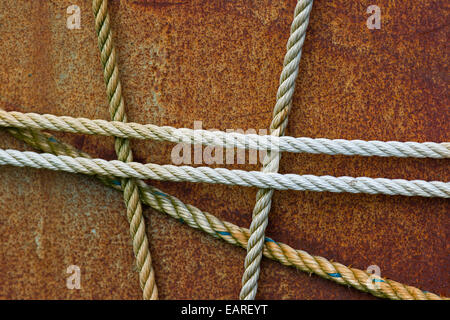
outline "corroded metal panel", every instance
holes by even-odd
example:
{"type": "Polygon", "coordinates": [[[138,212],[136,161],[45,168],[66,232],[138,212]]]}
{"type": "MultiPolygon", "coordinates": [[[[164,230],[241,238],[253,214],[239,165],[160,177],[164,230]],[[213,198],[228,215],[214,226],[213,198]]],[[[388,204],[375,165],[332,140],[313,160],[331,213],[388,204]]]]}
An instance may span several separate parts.
{"type": "MultiPolygon", "coordinates": [[[[129,119],[136,122],[192,128],[194,121],[203,121],[203,128],[230,129],[266,129],[270,122],[295,0],[291,1],[152,1],[110,1],[110,10],[129,119]]],[[[446,48],[448,40],[448,6],[444,0],[420,2],[377,0],[382,16],[381,30],[369,30],[366,25],[368,1],[315,1],[305,45],[287,135],[369,140],[448,141],[448,58],[446,48]]],[[[73,298],[78,299],[139,298],[141,294],[136,273],[122,195],[105,187],[91,177],[41,170],[0,167],[0,298],[73,298]],[[81,267],[81,290],[66,289],[67,267],[73,264],[81,267]]],[[[433,292],[450,295],[448,263],[449,200],[437,199],[284,191],[276,191],[267,234],[272,238],[308,252],[363,269],[378,264],[382,275],[433,292]]],[[[0,96],[9,103],[2,106],[9,110],[109,119],[105,90],[89,1],[26,1],[0,1],[0,96]],[[75,2],[81,8],[81,29],[70,30],[66,28],[67,8],[75,2]]],[[[148,231],[160,295],[163,299],[238,298],[245,251],[208,236],[147,207],[148,231]]],[[[284,154],[281,161],[281,173],[362,176],[449,181],[448,160],[392,159],[315,155],[284,154]]],[[[257,298],[280,299],[370,299],[369,295],[264,259],[257,298]]],[[[202,184],[149,182],[184,201],[241,226],[249,227],[256,189],[202,184]]],[[[67,134],[54,135],[95,156],[110,159],[115,158],[112,138],[67,134]]],[[[134,157],[141,162],[170,163],[173,144],[133,140],[134,157]]],[[[2,148],[30,149],[1,131],[2,148]]],[[[235,165],[225,167],[259,170],[260,164],[235,165]]]]}

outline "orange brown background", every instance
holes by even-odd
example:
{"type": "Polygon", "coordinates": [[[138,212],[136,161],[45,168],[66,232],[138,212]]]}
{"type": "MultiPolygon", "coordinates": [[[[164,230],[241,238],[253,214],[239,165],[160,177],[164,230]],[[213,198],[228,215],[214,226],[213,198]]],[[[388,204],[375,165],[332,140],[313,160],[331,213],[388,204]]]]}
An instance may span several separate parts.
{"type": "MultiPolygon", "coordinates": [[[[371,140],[428,141],[449,141],[448,60],[448,5],[447,1],[334,0],[315,1],[306,40],[287,135],[299,136],[371,140]],[[368,30],[366,8],[373,4],[381,6],[382,30],[368,30]]],[[[229,129],[267,128],[270,123],[289,30],[296,1],[264,1],[184,0],[137,1],[110,1],[110,11],[129,121],[193,128],[193,121],[203,121],[204,128],[229,129]]],[[[137,299],[141,297],[122,195],[102,185],[93,177],[25,168],[0,167],[0,299],[137,299]],[[71,263],[81,267],[81,290],[67,290],[66,269],[71,263]]],[[[449,296],[449,201],[444,199],[412,197],[277,191],[274,196],[267,236],[296,248],[362,269],[374,264],[379,266],[383,276],[439,294],[449,296]]],[[[0,1],[0,96],[8,102],[3,107],[10,111],[48,113],[78,117],[109,119],[106,97],[90,2],[86,0],[56,1],[0,1]],[[66,8],[73,4],[81,7],[81,30],[66,29],[66,8]]],[[[161,299],[235,299],[239,294],[245,251],[204,234],[147,207],[147,226],[161,299]]],[[[449,181],[448,160],[375,158],[296,154],[283,154],[280,173],[362,176],[449,181]]],[[[264,259],[257,297],[263,299],[372,299],[369,295],[264,259]]],[[[257,189],[204,184],[151,182],[166,192],[230,222],[249,227],[257,189]]],[[[55,133],[57,137],[97,157],[115,159],[113,138],[55,133]]],[[[141,162],[169,163],[173,144],[133,140],[135,159],[141,162]]],[[[1,131],[1,148],[32,149],[1,131]]],[[[227,165],[231,168],[259,170],[259,165],[227,165]]]]}

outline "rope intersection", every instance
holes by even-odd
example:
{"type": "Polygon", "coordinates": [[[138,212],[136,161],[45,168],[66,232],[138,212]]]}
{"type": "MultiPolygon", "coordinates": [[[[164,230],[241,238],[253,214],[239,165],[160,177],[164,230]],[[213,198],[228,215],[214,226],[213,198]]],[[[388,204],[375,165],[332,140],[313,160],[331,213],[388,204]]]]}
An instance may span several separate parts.
{"type": "MultiPolygon", "coordinates": [[[[302,250],[297,250],[287,245],[266,237],[264,245],[263,255],[287,266],[291,266],[305,272],[314,274],[342,285],[350,286],[358,290],[369,293],[377,297],[398,300],[439,300],[448,298],[385,278],[378,279],[376,286],[371,285],[373,276],[360,269],[347,267],[337,262],[330,261],[323,257],[312,255],[302,250]]],[[[231,244],[239,246],[245,249],[247,246],[250,230],[219,219],[213,215],[203,211],[192,205],[183,203],[181,200],[143,182],[138,180],[138,186],[143,203],[160,212],[164,213],[193,228],[201,230],[215,238],[219,238],[231,244]]],[[[72,157],[80,157],[91,159],[88,154],[78,150],[72,146],[56,139],[49,134],[27,129],[6,128],[6,130],[14,137],[43,152],[51,152],[58,155],[66,155],[72,157]]],[[[123,190],[117,177],[103,176],[95,176],[104,184],[119,191],[123,190]]]]}
{"type": "Polygon", "coordinates": [[[200,144],[224,148],[231,148],[265,150],[284,152],[320,154],[334,155],[394,157],[429,158],[441,159],[450,157],[450,142],[441,143],[429,142],[369,141],[299,137],[281,136],[246,134],[235,132],[212,131],[206,130],[194,130],[186,128],[176,128],[165,126],[158,126],[150,124],[127,123],[115,121],[107,121],[99,119],[92,120],[84,118],[77,118],[47,114],[42,115],[34,113],[6,112],[0,108],[0,127],[13,127],[25,129],[47,130],[94,135],[113,136],[128,139],[149,139],[157,141],[166,141],[175,143],[200,144]]]}
{"type": "MultiPolygon", "coordinates": [[[[146,230],[144,218],[142,212],[142,206],[136,182],[132,179],[122,179],[123,192],[133,245],[133,249],[139,274],[140,285],[143,291],[143,299],[147,300],[149,299],[154,300],[158,298],[158,293],[155,280],[155,273],[152,266],[152,262],[146,230]]],[[[92,4],[95,20],[95,28],[98,39],[98,46],[100,50],[100,58],[103,68],[110,113],[113,121],[127,122],[124,100],[122,94],[115,48],[113,43],[110,25],[110,20],[107,7],[108,0],[93,0],[92,4]]],[[[127,162],[133,161],[133,157],[129,141],[130,140],[116,137],[115,140],[115,150],[119,160],[127,162]]]]}
{"type": "Polygon", "coordinates": [[[409,181],[400,179],[338,177],[288,174],[277,174],[281,152],[298,152],[370,156],[383,156],[428,158],[450,158],[450,143],[340,140],[282,137],[286,128],[297,76],[301,53],[313,0],[298,0],[295,10],[274,111],[270,136],[247,135],[215,131],[182,129],[128,123],[122,94],[116,55],[113,43],[106,0],[92,0],[95,19],[95,25],[112,121],[42,115],[0,111],[0,125],[17,138],[47,153],[24,152],[0,149],[0,165],[24,166],[95,175],[105,184],[123,192],[124,196],[139,276],[144,299],[157,299],[158,295],[145,228],[141,202],[184,223],[230,243],[247,249],[240,299],[255,299],[260,262],[262,255],[298,269],[371,294],[378,297],[393,299],[448,299],[386,278],[376,278],[365,271],[348,267],[288,246],[266,237],[264,232],[267,225],[273,190],[301,190],[361,193],[450,198],[450,183],[435,181],[429,182],[418,180],[409,181]],[[267,150],[262,172],[217,168],[143,164],[134,162],[128,138],[149,139],[182,143],[200,143],[222,147],[267,150]],[[214,216],[161,191],[138,179],[146,179],[216,183],[231,185],[250,186],[261,188],[258,192],[250,230],[220,220],[214,216]],[[95,159],[48,134],[37,131],[44,129],[90,134],[115,136],[115,148],[119,160],[108,161],[95,159]]]}
{"type": "MultiPolygon", "coordinates": [[[[295,88],[295,82],[298,74],[303,45],[305,40],[306,32],[309,21],[309,17],[313,4],[313,0],[299,0],[295,8],[293,21],[291,25],[290,36],[287,43],[287,51],[285,55],[283,67],[280,77],[279,86],[276,97],[276,103],[274,108],[272,121],[270,127],[272,136],[283,136],[287,126],[289,113],[292,106],[292,100],[295,88]]],[[[259,275],[265,236],[265,230],[268,224],[268,217],[270,212],[273,192],[273,189],[261,189],[257,191],[256,200],[252,215],[252,221],[250,227],[250,237],[248,241],[247,252],[244,264],[245,269],[242,279],[242,286],[240,294],[240,300],[254,300],[257,292],[259,275]]],[[[268,150],[263,162],[262,172],[267,173],[274,172],[278,172],[281,156],[280,152],[268,150]]]]}
{"type": "Polygon", "coordinates": [[[102,159],[87,159],[80,157],[58,156],[48,153],[39,154],[34,152],[23,152],[15,150],[6,150],[0,149],[0,165],[10,165],[20,167],[31,167],[41,169],[46,169],[91,175],[116,176],[124,179],[131,178],[178,182],[201,182],[213,184],[235,185],[247,187],[257,187],[263,189],[290,190],[302,191],[329,192],[342,193],[340,192],[394,195],[432,197],[450,198],[450,182],[377,178],[359,177],[355,178],[344,176],[340,177],[287,174],[268,172],[233,170],[222,168],[199,167],[164,165],[160,165],[151,163],[145,164],[134,162],[124,162],[115,160],[109,161],[102,159]]]}

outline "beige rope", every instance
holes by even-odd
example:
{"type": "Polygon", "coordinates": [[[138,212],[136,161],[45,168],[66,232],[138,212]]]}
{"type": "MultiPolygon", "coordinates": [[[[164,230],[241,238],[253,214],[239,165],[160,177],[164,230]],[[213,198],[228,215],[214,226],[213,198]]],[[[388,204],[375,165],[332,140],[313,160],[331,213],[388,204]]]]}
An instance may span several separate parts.
{"type": "MultiPolygon", "coordinates": [[[[413,300],[433,300],[448,299],[427,291],[423,291],[417,288],[402,284],[393,280],[381,278],[374,285],[370,274],[360,269],[347,267],[337,262],[330,261],[320,256],[314,256],[304,251],[295,249],[285,244],[266,238],[264,244],[263,255],[287,266],[292,266],[302,271],[314,274],[342,285],[350,286],[361,291],[370,293],[376,297],[392,299],[413,300]]],[[[147,185],[141,181],[137,181],[142,201],[154,209],[166,214],[177,220],[182,221],[191,227],[202,230],[214,237],[222,239],[231,244],[246,248],[250,234],[249,230],[219,219],[214,216],[191,205],[185,204],[177,198],[165,193],[158,189],[147,185]]],[[[40,150],[54,153],[58,155],[67,155],[73,157],[84,157],[90,159],[88,154],[78,150],[70,145],[57,140],[49,134],[31,130],[10,128],[6,130],[15,137],[40,150]]],[[[97,176],[104,184],[122,192],[121,184],[115,177],[97,176]]]]}
{"type": "MultiPolygon", "coordinates": [[[[145,223],[142,212],[142,205],[140,199],[139,192],[135,181],[131,179],[122,179],[121,183],[123,187],[124,200],[127,208],[127,217],[130,224],[130,232],[133,243],[133,248],[139,273],[140,285],[143,291],[143,299],[158,299],[158,293],[155,280],[155,274],[153,269],[146,231],[145,223]]],[[[103,68],[107,94],[109,102],[109,108],[112,120],[116,121],[127,122],[124,100],[122,95],[115,49],[113,42],[109,16],[107,6],[107,0],[93,0],[92,5],[95,18],[95,27],[98,38],[98,44],[100,51],[100,57],[103,68]]],[[[133,158],[128,139],[115,138],[115,149],[119,160],[127,162],[133,161],[133,158]]]]}
{"type": "MultiPolygon", "coordinates": [[[[270,126],[272,136],[283,136],[288,122],[288,115],[290,111],[295,87],[295,82],[298,74],[301,55],[313,2],[312,0],[299,0],[296,6],[289,39],[287,45],[287,51],[284,60],[284,64],[280,79],[280,83],[277,94],[277,100],[274,109],[272,122],[270,126]]],[[[248,242],[247,253],[244,264],[245,270],[242,279],[242,288],[240,294],[240,299],[245,300],[253,300],[256,296],[260,271],[260,264],[264,243],[264,235],[268,222],[268,218],[271,206],[273,190],[269,189],[261,189],[257,191],[256,199],[256,203],[254,207],[250,229],[251,234],[248,242]]],[[[263,164],[262,172],[278,172],[281,153],[268,151],[264,159],[263,164]]]]}
{"type": "Polygon", "coordinates": [[[0,126],[43,130],[47,129],[57,131],[95,135],[114,136],[124,138],[149,139],[157,141],[167,141],[176,143],[201,144],[227,148],[255,149],[260,150],[276,150],[280,152],[306,153],[336,155],[348,155],[394,157],[433,158],[437,159],[450,158],[450,143],[418,142],[343,140],[339,139],[309,138],[305,137],[297,138],[286,136],[282,137],[266,135],[246,134],[231,132],[200,130],[194,130],[186,128],[175,128],[167,126],[158,126],[150,124],[127,123],[114,121],[107,121],[99,119],[94,120],[47,114],[42,115],[34,113],[6,112],[0,108],[0,126]]]}

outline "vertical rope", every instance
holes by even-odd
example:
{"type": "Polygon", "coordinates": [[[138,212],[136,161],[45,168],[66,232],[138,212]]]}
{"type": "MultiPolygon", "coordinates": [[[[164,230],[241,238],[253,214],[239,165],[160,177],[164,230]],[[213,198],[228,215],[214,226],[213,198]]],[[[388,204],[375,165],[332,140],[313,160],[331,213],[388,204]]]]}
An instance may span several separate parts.
{"type": "MultiPolygon", "coordinates": [[[[345,286],[354,288],[381,298],[408,300],[432,300],[449,299],[445,297],[441,297],[433,293],[403,284],[387,278],[381,278],[377,280],[377,285],[373,285],[374,280],[366,271],[347,267],[337,262],[331,261],[319,256],[314,256],[302,250],[296,250],[285,244],[273,240],[265,242],[263,253],[267,258],[275,260],[286,266],[292,266],[304,272],[311,273],[345,286]]],[[[140,189],[143,203],[184,223],[193,228],[199,229],[212,236],[223,240],[231,244],[246,248],[250,234],[249,230],[219,219],[214,216],[191,205],[185,204],[178,199],[138,180],[138,185],[140,189]]],[[[16,138],[23,141],[34,148],[47,152],[74,157],[82,157],[92,159],[89,155],[64,142],[57,140],[48,133],[27,129],[5,128],[9,133],[16,138]]],[[[114,189],[122,191],[121,185],[117,185],[115,177],[95,176],[104,184],[114,189]]]]}
{"type": "MultiPolygon", "coordinates": [[[[270,127],[272,136],[280,136],[284,134],[288,121],[288,115],[291,108],[293,95],[295,88],[295,83],[299,69],[299,63],[301,59],[302,48],[305,40],[306,31],[309,21],[309,16],[312,8],[313,0],[299,0],[295,8],[294,17],[291,27],[290,36],[287,43],[287,52],[284,59],[283,69],[280,78],[280,84],[277,93],[277,100],[274,109],[272,122],[270,127]]],[[[260,263],[263,253],[265,235],[264,235],[268,222],[268,217],[271,206],[273,191],[272,189],[260,189],[257,193],[255,206],[253,211],[250,229],[251,234],[248,241],[247,252],[244,265],[245,269],[242,280],[242,288],[240,294],[240,299],[245,300],[253,300],[256,296],[260,271],[260,263]]],[[[272,152],[268,151],[263,161],[262,172],[278,172],[281,154],[277,152],[272,152]]]]}
{"type": "MultiPolygon", "coordinates": [[[[137,185],[133,179],[122,179],[121,182],[123,190],[124,198],[127,209],[127,216],[130,226],[130,232],[133,244],[133,249],[139,274],[140,285],[143,291],[143,299],[158,299],[158,293],[155,280],[155,274],[153,268],[142,210],[142,206],[137,185]]],[[[98,44],[101,54],[101,58],[109,103],[109,108],[112,120],[116,121],[127,122],[127,118],[122,94],[115,49],[112,39],[112,34],[110,26],[110,20],[107,8],[107,0],[93,0],[92,5],[95,18],[95,27],[98,38],[98,44]]],[[[119,160],[126,162],[133,161],[133,156],[128,139],[115,138],[115,150],[119,160]]]]}

